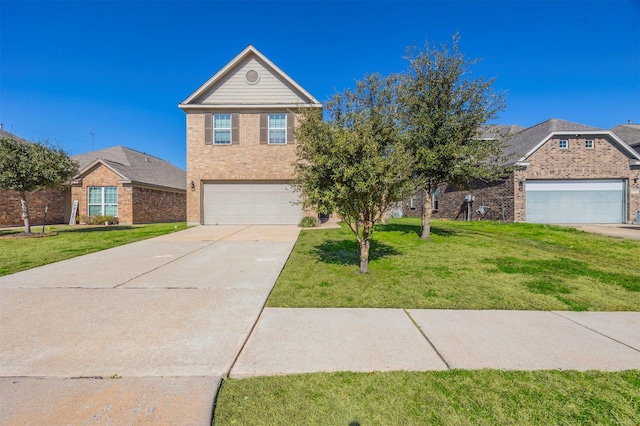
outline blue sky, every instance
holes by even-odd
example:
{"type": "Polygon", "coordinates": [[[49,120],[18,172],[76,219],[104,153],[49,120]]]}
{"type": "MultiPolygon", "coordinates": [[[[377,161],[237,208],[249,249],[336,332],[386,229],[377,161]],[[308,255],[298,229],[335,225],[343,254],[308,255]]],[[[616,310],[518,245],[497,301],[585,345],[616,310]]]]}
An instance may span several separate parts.
{"type": "Polygon", "coordinates": [[[322,103],[335,91],[350,87],[366,73],[380,72],[384,74],[406,70],[407,63],[403,58],[407,45],[423,45],[426,39],[438,43],[449,42],[456,31],[461,35],[460,50],[470,57],[484,60],[473,68],[474,76],[496,77],[495,89],[508,91],[508,107],[495,122],[530,126],[554,117],[605,128],[628,122],[640,123],[640,0],[584,1],[322,1],[255,2],[171,1],[0,1],[0,120],[6,130],[31,140],[45,140],[60,145],[72,155],[85,152],[96,149],[122,145],[163,158],[184,169],[185,165],[185,116],[177,105],[251,43],[322,103]]]}

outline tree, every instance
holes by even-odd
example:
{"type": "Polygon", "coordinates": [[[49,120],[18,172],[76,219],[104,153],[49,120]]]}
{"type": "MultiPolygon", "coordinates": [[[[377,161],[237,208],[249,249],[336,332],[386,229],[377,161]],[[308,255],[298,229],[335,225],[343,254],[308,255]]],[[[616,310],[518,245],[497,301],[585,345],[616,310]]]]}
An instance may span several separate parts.
{"type": "Polygon", "coordinates": [[[362,81],[358,81],[353,91],[348,89],[332,96],[326,107],[329,120],[325,122],[318,111],[303,110],[301,123],[296,130],[297,150],[298,158],[295,164],[294,186],[301,195],[304,206],[320,212],[335,212],[350,227],[359,245],[360,273],[368,273],[370,242],[375,225],[393,204],[405,198],[411,191],[410,175],[412,158],[400,143],[397,115],[396,79],[375,74],[366,76],[362,81]]]}
{"type": "Polygon", "coordinates": [[[475,179],[492,179],[500,175],[499,161],[502,145],[501,139],[483,140],[480,136],[481,126],[497,117],[497,113],[505,108],[505,94],[493,92],[492,88],[495,78],[471,78],[471,68],[479,60],[468,60],[458,49],[459,36],[455,34],[450,49],[445,43],[439,50],[425,42],[423,50],[409,48],[406,58],[409,62],[408,70],[401,75],[400,106],[403,125],[406,132],[406,147],[416,159],[413,172],[419,187],[426,192],[422,217],[423,223],[422,238],[429,238],[433,199],[437,186],[443,183],[451,183],[465,188],[475,179]]]}
{"type": "Polygon", "coordinates": [[[21,199],[21,211],[25,226],[25,234],[31,234],[31,230],[26,193],[39,189],[52,188],[58,188],[67,184],[72,177],[77,174],[78,166],[62,149],[56,149],[45,143],[32,143],[11,137],[1,137],[0,142],[0,189],[17,191],[21,199]]]}

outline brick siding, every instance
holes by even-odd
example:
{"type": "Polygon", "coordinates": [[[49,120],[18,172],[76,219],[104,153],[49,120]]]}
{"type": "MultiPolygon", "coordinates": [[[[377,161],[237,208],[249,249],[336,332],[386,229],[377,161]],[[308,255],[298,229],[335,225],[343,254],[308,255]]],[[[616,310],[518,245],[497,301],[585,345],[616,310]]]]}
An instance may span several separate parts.
{"type": "MultiPolygon", "coordinates": [[[[65,194],[67,190],[63,189],[57,189],[55,190],[40,190],[27,193],[26,197],[30,216],[31,226],[43,224],[45,206],[48,207],[46,218],[47,224],[59,224],[65,222],[65,194]]],[[[20,226],[24,225],[21,214],[21,204],[19,192],[0,190],[0,226],[20,226]]]]}
{"type": "Polygon", "coordinates": [[[186,220],[186,196],[185,192],[173,192],[143,187],[135,186],[132,193],[133,207],[133,223],[176,222],[186,220]]]}
{"type": "Polygon", "coordinates": [[[185,193],[180,191],[168,191],[136,186],[126,183],[120,183],[121,177],[103,164],[99,164],[81,179],[81,183],[73,186],[71,192],[71,202],[78,199],[78,216],[88,216],[88,207],[87,202],[88,188],[92,186],[101,187],[117,187],[118,197],[118,223],[125,224],[185,221],[185,193]]]}
{"type": "MultiPolygon", "coordinates": [[[[294,170],[293,164],[296,159],[296,144],[272,145],[260,144],[260,114],[256,112],[239,112],[239,145],[205,145],[204,112],[187,112],[186,116],[187,128],[187,182],[193,181],[196,188],[192,191],[187,189],[187,222],[193,224],[201,223],[202,217],[201,205],[202,191],[202,182],[219,180],[232,181],[288,181],[292,179],[294,170]]],[[[223,111],[226,113],[234,111],[223,111]]]]}

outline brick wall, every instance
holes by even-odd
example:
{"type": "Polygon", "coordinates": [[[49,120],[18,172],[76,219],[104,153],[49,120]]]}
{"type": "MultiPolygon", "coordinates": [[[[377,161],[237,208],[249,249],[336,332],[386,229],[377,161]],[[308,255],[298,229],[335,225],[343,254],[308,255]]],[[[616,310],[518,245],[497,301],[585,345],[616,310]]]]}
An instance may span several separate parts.
{"type": "Polygon", "coordinates": [[[88,192],[88,188],[93,186],[98,187],[118,187],[118,219],[119,223],[128,224],[132,224],[131,187],[125,187],[118,181],[122,178],[117,174],[102,164],[98,164],[94,169],[89,172],[81,179],[81,183],[73,185],[71,189],[71,202],[78,199],[78,208],[77,212],[78,216],[88,216],[88,206],[87,202],[88,192]]]}
{"type": "Polygon", "coordinates": [[[260,117],[258,112],[240,112],[239,117],[239,145],[204,145],[204,112],[187,112],[186,116],[187,128],[187,182],[194,181],[195,185],[195,191],[187,190],[187,223],[201,223],[201,185],[202,181],[227,180],[246,180],[287,181],[293,178],[293,164],[296,158],[296,144],[274,145],[260,144],[259,135],[260,131],[259,123],[260,117]]]}
{"type": "MultiPolygon", "coordinates": [[[[513,176],[492,182],[474,181],[468,189],[462,189],[450,184],[439,185],[437,199],[438,209],[433,211],[432,217],[455,220],[462,220],[466,219],[467,205],[465,198],[469,193],[475,198],[471,206],[471,219],[500,220],[513,221],[514,214],[513,205],[513,176]],[[484,212],[478,212],[482,205],[484,212]]],[[[421,216],[424,200],[424,190],[415,194],[415,208],[411,208],[411,199],[403,200],[403,216],[421,216]]]]}
{"type": "Polygon", "coordinates": [[[629,179],[628,191],[627,195],[629,219],[630,221],[635,210],[640,210],[640,181],[634,184],[633,177],[640,177],[640,170],[630,170],[628,156],[610,142],[606,136],[592,137],[568,137],[564,136],[551,138],[526,160],[531,164],[524,169],[515,171],[514,194],[515,221],[525,221],[525,191],[516,189],[518,180],[552,179],[629,179]],[[585,139],[594,140],[594,149],[589,149],[585,147],[585,139]],[[559,149],[559,143],[560,139],[567,140],[568,145],[567,149],[559,149]]]}
{"type": "Polygon", "coordinates": [[[132,187],[133,223],[151,223],[184,221],[186,217],[186,195],[184,191],[178,192],[161,190],[137,186],[132,187]]]}
{"type": "MultiPolygon", "coordinates": [[[[27,205],[29,209],[31,225],[41,225],[44,218],[44,210],[48,205],[48,210],[46,220],[47,224],[59,224],[65,222],[65,197],[67,189],[57,189],[55,190],[40,190],[27,193],[27,205]]],[[[21,204],[19,192],[0,190],[0,226],[22,226],[24,222],[21,215],[21,204]]]]}

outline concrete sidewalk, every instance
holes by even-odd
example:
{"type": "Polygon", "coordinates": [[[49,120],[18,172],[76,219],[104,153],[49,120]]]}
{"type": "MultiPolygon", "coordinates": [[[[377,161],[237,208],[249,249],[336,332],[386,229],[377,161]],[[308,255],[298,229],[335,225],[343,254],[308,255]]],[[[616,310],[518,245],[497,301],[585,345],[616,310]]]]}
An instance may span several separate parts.
{"type": "Polygon", "coordinates": [[[265,308],[253,332],[230,373],[230,377],[243,378],[252,376],[342,371],[441,370],[449,368],[470,369],[494,368],[498,369],[529,370],[549,369],[608,370],[640,369],[640,312],[615,312],[603,313],[581,312],[414,310],[388,309],[305,309],[265,308]]]}

